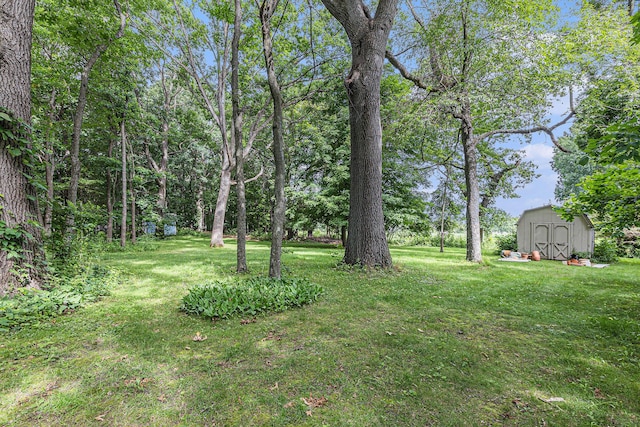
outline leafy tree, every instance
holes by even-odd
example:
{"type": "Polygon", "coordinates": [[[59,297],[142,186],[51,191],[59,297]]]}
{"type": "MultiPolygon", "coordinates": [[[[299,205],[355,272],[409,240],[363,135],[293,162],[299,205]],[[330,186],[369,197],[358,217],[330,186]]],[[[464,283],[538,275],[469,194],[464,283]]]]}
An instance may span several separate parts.
{"type": "Polygon", "coordinates": [[[344,263],[352,265],[358,264],[369,266],[391,267],[392,262],[386,239],[382,201],[382,131],[380,123],[380,83],[382,76],[386,44],[397,10],[398,0],[379,0],[374,16],[361,0],[323,0],[323,4],[344,28],[351,44],[352,52],[351,70],[345,80],[349,102],[351,131],[349,232],[345,252],[344,263]]]}
{"type": "MultiPolygon", "coordinates": [[[[412,74],[395,55],[388,51],[387,57],[403,76],[421,88],[428,101],[436,105],[439,110],[457,120],[462,149],[465,174],[464,190],[467,201],[466,217],[467,225],[467,260],[481,261],[481,181],[483,156],[488,152],[500,153],[493,148],[507,135],[530,135],[536,132],[546,132],[557,145],[553,131],[568,121],[572,114],[553,126],[544,123],[543,117],[549,106],[548,96],[561,94],[575,76],[564,67],[562,45],[550,32],[554,8],[551,2],[501,2],[463,0],[454,2],[436,1],[428,1],[420,10],[409,3],[410,9],[417,24],[419,39],[410,38],[411,43],[416,43],[410,51],[422,58],[420,72],[425,78],[412,74]]],[[[484,196],[485,201],[492,200],[492,177],[500,176],[504,167],[485,168],[487,183],[484,196]]]]}

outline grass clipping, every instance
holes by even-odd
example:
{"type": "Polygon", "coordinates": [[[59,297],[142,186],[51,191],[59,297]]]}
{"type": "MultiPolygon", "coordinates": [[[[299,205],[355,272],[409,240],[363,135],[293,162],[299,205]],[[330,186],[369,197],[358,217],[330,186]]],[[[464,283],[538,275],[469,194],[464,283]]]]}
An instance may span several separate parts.
{"type": "Polygon", "coordinates": [[[312,283],[305,279],[288,278],[284,279],[276,279],[264,278],[253,278],[240,282],[226,282],[218,281],[194,286],[183,299],[179,309],[190,314],[195,314],[214,319],[219,318],[228,318],[235,315],[254,315],[266,312],[279,312],[314,302],[323,294],[324,290],[318,285],[312,283]]]}

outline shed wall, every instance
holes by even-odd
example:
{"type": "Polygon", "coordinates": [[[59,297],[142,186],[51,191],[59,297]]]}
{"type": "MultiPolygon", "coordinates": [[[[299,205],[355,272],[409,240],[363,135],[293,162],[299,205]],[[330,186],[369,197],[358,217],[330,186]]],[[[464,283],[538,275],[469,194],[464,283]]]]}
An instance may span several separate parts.
{"type": "Polygon", "coordinates": [[[540,251],[543,257],[547,259],[567,259],[573,252],[593,252],[594,238],[595,233],[587,218],[583,216],[576,217],[573,222],[568,222],[559,217],[550,205],[539,208],[525,211],[518,222],[517,232],[518,250],[522,252],[540,251]]]}

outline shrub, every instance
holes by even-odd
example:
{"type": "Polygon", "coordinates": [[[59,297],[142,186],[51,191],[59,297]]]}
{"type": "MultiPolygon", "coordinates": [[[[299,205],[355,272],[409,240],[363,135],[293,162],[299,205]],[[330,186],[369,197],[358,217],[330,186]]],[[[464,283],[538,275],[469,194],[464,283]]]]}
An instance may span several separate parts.
{"type": "Polygon", "coordinates": [[[495,240],[496,248],[499,254],[503,250],[517,250],[517,236],[516,232],[500,235],[495,235],[495,240]]]}
{"type": "Polygon", "coordinates": [[[259,313],[271,311],[276,312],[284,311],[292,307],[297,307],[314,302],[324,291],[320,286],[309,282],[305,279],[287,279],[253,278],[244,282],[228,283],[219,281],[198,285],[190,289],[188,294],[183,299],[179,309],[187,313],[200,315],[210,318],[227,318],[233,315],[255,315],[259,313]]]}
{"type": "Polygon", "coordinates": [[[21,288],[18,294],[12,297],[6,297],[0,298],[0,331],[5,331],[22,326],[36,324],[46,319],[73,311],[86,304],[97,300],[104,296],[109,294],[109,288],[113,283],[118,281],[118,276],[104,267],[96,266],[91,266],[74,277],[51,278],[48,289],[41,290],[25,288],[21,288]]]}
{"type": "MultiPolygon", "coordinates": [[[[446,233],[444,241],[444,247],[455,248],[466,248],[466,236],[450,233],[446,233]]],[[[440,247],[440,234],[435,232],[430,238],[430,245],[436,247],[440,247]]]]}
{"type": "Polygon", "coordinates": [[[591,260],[599,263],[609,263],[616,262],[618,258],[617,253],[618,248],[616,242],[612,240],[608,239],[602,239],[597,241],[594,247],[594,252],[591,260]]]}

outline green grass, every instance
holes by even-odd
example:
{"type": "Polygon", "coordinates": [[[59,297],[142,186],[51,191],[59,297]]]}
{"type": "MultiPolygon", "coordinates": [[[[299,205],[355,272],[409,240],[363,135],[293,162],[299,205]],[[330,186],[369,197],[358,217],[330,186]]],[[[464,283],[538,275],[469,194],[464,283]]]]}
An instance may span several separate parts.
{"type": "MultiPolygon", "coordinates": [[[[342,255],[338,249],[320,245],[286,245],[283,257],[284,270],[289,276],[306,278],[326,289],[318,302],[298,309],[246,319],[235,317],[214,322],[179,312],[180,301],[192,285],[234,276],[235,248],[231,240],[224,249],[209,249],[207,238],[181,237],[160,242],[158,251],[104,254],[102,264],[121,270],[126,279],[108,297],[73,314],[0,336],[0,426],[62,425],[185,426],[471,426],[492,425],[523,426],[632,426],[640,423],[640,262],[629,260],[601,269],[564,266],[557,262],[501,263],[487,253],[483,266],[464,262],[464,249],[449,249],[441,255],[436,248],[393,247],[395,270],[388,272],[335,267],[342,255]],[[192,341],[198,332],[206,341],[192,341]]],[[[265,276],[268,271],[269,245],[251,242],[248,246],[249,267],[253,276],[265,276]]]]}

